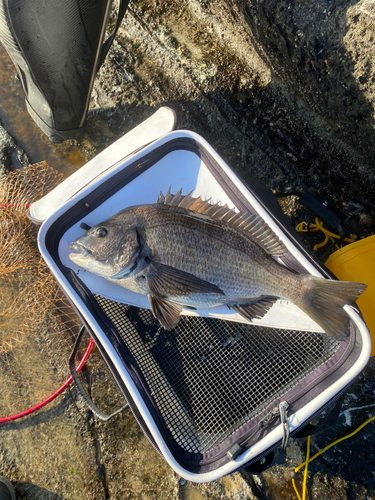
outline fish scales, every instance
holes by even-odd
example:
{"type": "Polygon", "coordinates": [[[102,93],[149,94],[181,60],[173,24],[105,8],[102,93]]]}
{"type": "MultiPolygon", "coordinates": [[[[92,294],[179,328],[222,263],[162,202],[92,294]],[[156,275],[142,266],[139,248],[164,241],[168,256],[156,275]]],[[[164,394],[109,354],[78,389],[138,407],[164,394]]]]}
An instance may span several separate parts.
{"type": "MultiPolygon", "coordinates": [[[[245,298],[267,294],[285,296],[285,286],[294,287],[295,291],[290,291],[288,295],[298,293],[300,287],[299,276],[282,267],[260,247],[238,229],[205,217],[190,216],[187,210],[161,205],[149,205],[133,209],[137,219],[136,223],[139,230],[149,247],[158,249],[153,258],[159,262],[185,271],[217,285],[225,293],[225,297],[218,294],[198,294],[189,305],[205,307],[228,303],[228,298],[234,303],[245,298]]],[[[183,302],[189,296],[184,296],[183,302]]]]}
{"type": "Polygon", "coordinates": [[[125,288],[148,296],[153,314],[165,328],[170,329],[177,325],[183,305],[195,308],[225,305],[233,309],[249,321],[262,317],[279,297],[290,300],[298,306],[329,334],[336,338],[341,338],[348,332],[348,317],[342,306],[353,303],[366,288],[365,284],[327,280],[309,275],[295,273],[274,260],[286,250],[278,238],[260,217],[248,214],[242,214],[219,204],[213,205],[200,199],[182,195],[181,191],[173,196],[169,191],[165,197],[161,194],[157,204],[130,207],[92,228],[69,245],[74,252],[68,257],[79,266],[125,288]]]}

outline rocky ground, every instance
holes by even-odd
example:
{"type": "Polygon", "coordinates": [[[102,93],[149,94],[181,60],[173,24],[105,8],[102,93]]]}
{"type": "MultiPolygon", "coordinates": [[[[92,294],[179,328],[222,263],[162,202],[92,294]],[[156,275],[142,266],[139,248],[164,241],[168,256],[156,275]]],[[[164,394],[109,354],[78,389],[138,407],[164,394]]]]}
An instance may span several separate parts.
{"type": "MultiPolygon", "coordinates": [[[[314,218],[292,194],[312,187],[344,214],[343,232],[362,238],[375,233],[374,175],[375,123],[375,9],[373,1],[317,0],[313,3],[290,0],[220,0],[214,4],[201,0],[174,2],[170,0],[142,0],[130,3],[128,12],[94,86],[86,130],[82,140],[53,145],[39,131],[27,114],[21,89],[11,62],[4,51],[0,50],[0,120],[0,163],[3,170],[42,160],[68,175],[164,104],[177,113],[177,127],[193,130],[205,137],[229,164],[238,171],[245,171],[283,197],[283,208],[294,223],[314,218]]],[[[121,414],[108,423],[99,422],[70,390],[38,414],[0,426],[0,473],[13,481],[19,498],[48,500],[181,498],[187,500],[232,499],[296,499],[289,473],[304,460],[306,442],[293,440],[289,446],[287,464],[270,469],[259,476],[237,473],[204,486],[188,483],[175,475],[149,444],[131,414],[121,414]]],[[[308,493],[310,499],[345,499],[368,500],[375,497],[373,426],[372,422],[359,434],[329,450],[310,465],[308,493]]],[[[371,360],[349,391],[339,418],[331,433],[312,438],[313,451],[346,434],[374,414],[375,363],[371,360]]],[[[119,405],[121,398],[98,354],[91,357],[87,373],[92,392],[104,407],[119,405]]],[[[114,8],[109,25],[115,22],[114,8]]]]}

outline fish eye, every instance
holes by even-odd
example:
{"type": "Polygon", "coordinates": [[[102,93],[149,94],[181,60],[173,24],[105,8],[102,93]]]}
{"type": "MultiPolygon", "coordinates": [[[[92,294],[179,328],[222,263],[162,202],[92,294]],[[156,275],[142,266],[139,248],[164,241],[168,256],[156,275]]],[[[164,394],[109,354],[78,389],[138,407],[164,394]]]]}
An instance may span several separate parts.
{"type": "Polygon", "coordinates": [[[105,228],[98,228],[95,233],[96,237],[100,238],[104,238],[108,233],[107,229],[105,228]]]}

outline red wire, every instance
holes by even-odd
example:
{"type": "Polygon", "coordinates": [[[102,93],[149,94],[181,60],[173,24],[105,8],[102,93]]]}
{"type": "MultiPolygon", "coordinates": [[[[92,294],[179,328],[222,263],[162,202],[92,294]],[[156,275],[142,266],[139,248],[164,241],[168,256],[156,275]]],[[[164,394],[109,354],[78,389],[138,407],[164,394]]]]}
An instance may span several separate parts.
{"type": "MultiPolygon", "coordinates": [[[[15,420],[32,413],[43,407],[53,400],[61,393],[71,384],[72,380],[72,376],[70,376],[58,390],[43,401],[35,406],[24,411],[18,414],[13,415],[8,417],[0,418],[0,424],[6,422],[15,420]]],[[[95,344],[91,338],[90,339],[89,343],[84,355],[81,360],[76,369],[77,373],[82,369],[90,354],[95,344]]]]}

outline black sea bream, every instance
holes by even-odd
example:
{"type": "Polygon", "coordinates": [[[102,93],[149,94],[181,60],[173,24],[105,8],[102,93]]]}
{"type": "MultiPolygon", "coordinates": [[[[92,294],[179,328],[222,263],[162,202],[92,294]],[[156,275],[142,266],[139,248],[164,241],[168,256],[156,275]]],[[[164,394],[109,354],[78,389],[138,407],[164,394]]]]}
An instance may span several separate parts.
{"type": "Polygon", "coordinates": [[[342,307],[346,304],[353,304],[359,295],[366,289],[366,285],[357,283],[333,281],[293,272],[275,260],[286,251],[284,245],[260,217],[241,213],[201,199],[182,195],[181,191],[175,194],[160,195],[158,203],[129,207],[94,227],[69,245],[74,252],[68,256],[77,265],[125,288],[148,296],[153,314],[167,330],[177,325],[183,305],[195,308],[227,305],[248,320],[262,317],[278,298],[288,299],[300,308],[328,333],[335,338],[341,338],[347,332],[348,316],[342,307]]]}

